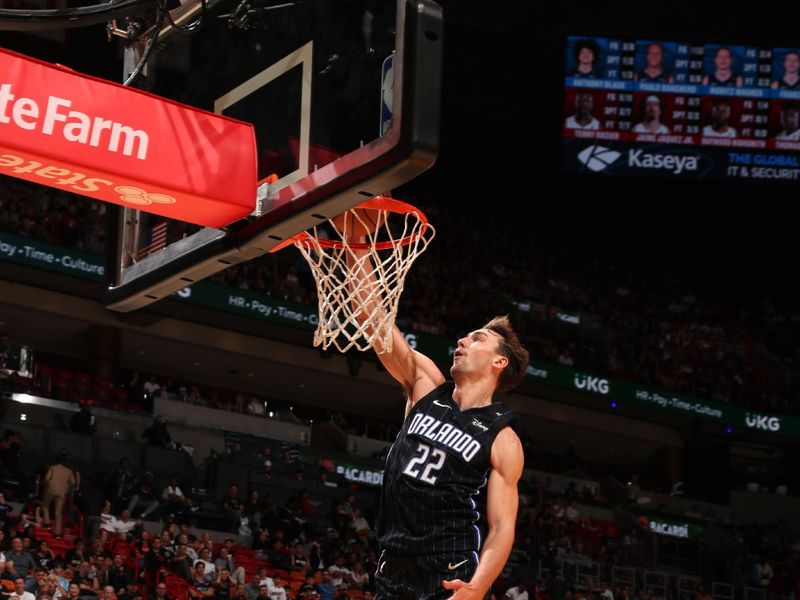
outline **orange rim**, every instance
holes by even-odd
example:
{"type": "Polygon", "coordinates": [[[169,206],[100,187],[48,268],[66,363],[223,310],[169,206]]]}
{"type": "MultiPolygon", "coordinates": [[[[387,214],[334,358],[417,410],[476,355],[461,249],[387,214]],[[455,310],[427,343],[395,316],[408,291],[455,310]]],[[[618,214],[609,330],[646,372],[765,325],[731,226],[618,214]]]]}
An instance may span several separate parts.
{"type": "Polygon", "coordinates": [[[410,244],[424,234],[429,224],[426,215],[415,207],[409,204],[389,197],[378,196],[352,208],[356,209],[371,209],[382,210],[397,214],[414,214],[422,224],[419,230],[412,234],[398,240],[378,242],[374,244],[362,243],[346,243],[342,241],[315,238],[307,230],[285,240],[270,251],[276,252],[293,243],[301,243],[307,246],[313,246],[318,245],[323,248],[342,249],[346,246],[352,249],[361,250],[375,249],[384,250],[410,244]]]}

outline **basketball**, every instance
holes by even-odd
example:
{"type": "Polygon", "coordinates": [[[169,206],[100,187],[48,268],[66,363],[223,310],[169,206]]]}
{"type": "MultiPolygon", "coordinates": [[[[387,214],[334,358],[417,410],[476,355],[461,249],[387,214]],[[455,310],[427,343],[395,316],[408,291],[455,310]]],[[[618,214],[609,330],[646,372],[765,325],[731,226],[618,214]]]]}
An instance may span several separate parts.
{"type": "Polygon", "coordinates": [[[377,209],[354,208],[336,217],[331,221],[342,236],[352,240],[364,238],[368,235],[374,233],[380,224],[381,216],[381,211],[377,209]]]}

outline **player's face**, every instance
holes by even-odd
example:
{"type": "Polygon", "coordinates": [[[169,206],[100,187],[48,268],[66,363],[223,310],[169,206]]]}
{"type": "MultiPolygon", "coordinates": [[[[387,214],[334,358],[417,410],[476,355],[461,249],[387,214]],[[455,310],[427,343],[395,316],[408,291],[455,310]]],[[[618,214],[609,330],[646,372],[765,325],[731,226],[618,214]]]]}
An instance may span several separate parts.
{"type": "Polygon", "coordinates": [[[726,49],[722,48],[717,51],[715,59],[715,64],[718,69],[723,70],[727,70],[730,68],[732,61],[730,52],[726,49]]]}
{"type": "Polygon", "coordinates": [[[660,46],[656,44],[653,44],[649,46],[646,56],[648,66],[653,67],[658,67],[662,64],[663,55],[662,50],[660,46]]]}
{"type": "Polygon", "coordinates": [[[660,103],[655,101],[651,101],[646,103],[645,108],[645,113],[646,117],[650,120],[657,120],[660,118],[661,110],[660,103]]]}
{"type": "Polygon", "coordinates": [[[719,124],[723,124],[728,122],[730,118],[731,114],[731,106],[725,103],[722,103],[715,106],[712,111],[712,117],[715,122],[719,124]]]}
{"type": "Polygon", "coordinates": [[[783,121],[785,129],[792,131],[794,131],[800,128],[800,111],[793,109],[785,109],[783,116],[783,121]]]}
{"type": "Polygon", "coordinates": [[[480,375],[489,374],[494,360],[500,356],[498,352],[499,348],[500,336],[491,330],[485,329],[479,329],[458,340],[458,345],[454,357],[451,372],[455,379],[457,375],[476,374],[480,375]]]}
{"type": "Polygon", "coordinates": [[[594,56],[594,52],[590,49],[586,47],[582,47],[580,51],[578,57],[579,63],[584,64],[589,64],[593,63],[595,58],[594,56]]]}
{"type": "Polygon", "coordinates": [[[590,114],[593,108],[593,97],[589,94],[579,94],[576,100],[576,112],[580,114],[590,114]]]}
{"type": "Polygon", "coordinates": [[[795,53],[791,52],[786,55],[784,62],[784,68],[786,73],[797,73],[800,68],[800,56],[795,53]]]}

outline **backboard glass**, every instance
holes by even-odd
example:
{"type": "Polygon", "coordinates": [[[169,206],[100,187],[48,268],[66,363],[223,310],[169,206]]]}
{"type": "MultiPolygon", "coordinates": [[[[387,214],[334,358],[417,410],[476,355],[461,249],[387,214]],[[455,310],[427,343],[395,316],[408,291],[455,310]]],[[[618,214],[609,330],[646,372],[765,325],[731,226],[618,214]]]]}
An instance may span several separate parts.
{"type": "Polygon", "coordinates": [[[115,279],[109,291],[109,308],[121,311],[133,310],[164,297],[211,274],[269,251],[284,239],[410,180],[433,164],[438,148],[442,42],[442,14],[435,2],[322,0],[279,2],[264,0],[218,0],[194,11],[202,16],[202,26],[189,36],[166,24],[139,87],[174,100],[252,123],[257,141],[259,180],[272,182],[261,186],[252,216],[222,229],[201,228],[128,209],[121,209],[113,260],[115,279]]]}

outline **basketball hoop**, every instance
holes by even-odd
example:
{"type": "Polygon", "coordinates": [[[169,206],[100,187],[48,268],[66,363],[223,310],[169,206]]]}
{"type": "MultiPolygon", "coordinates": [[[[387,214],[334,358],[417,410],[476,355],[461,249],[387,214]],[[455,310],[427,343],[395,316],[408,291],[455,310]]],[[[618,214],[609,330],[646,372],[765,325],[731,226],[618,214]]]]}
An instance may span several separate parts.
{"type": "Polygon", "coordinates": [[[425,250],[435,234],[435,230],[421,211],[406,203],[386,197],[376,197],[337,217],[290,239],[308,262],[316,282],[318,298],[319,320],[314,336],[314,345],[327,349],[332,345],[343,353],[352,348],[364,351],[380,342],[381,352],[390,352],[392,348],[392,332],[406,275],[416,258],[425,250]],[[351,228],[362,227],[363,241],[351,240],[342,224],[350,218],[351,228]],[[371,220],[366,213],[377,216],[371,220]]]}

